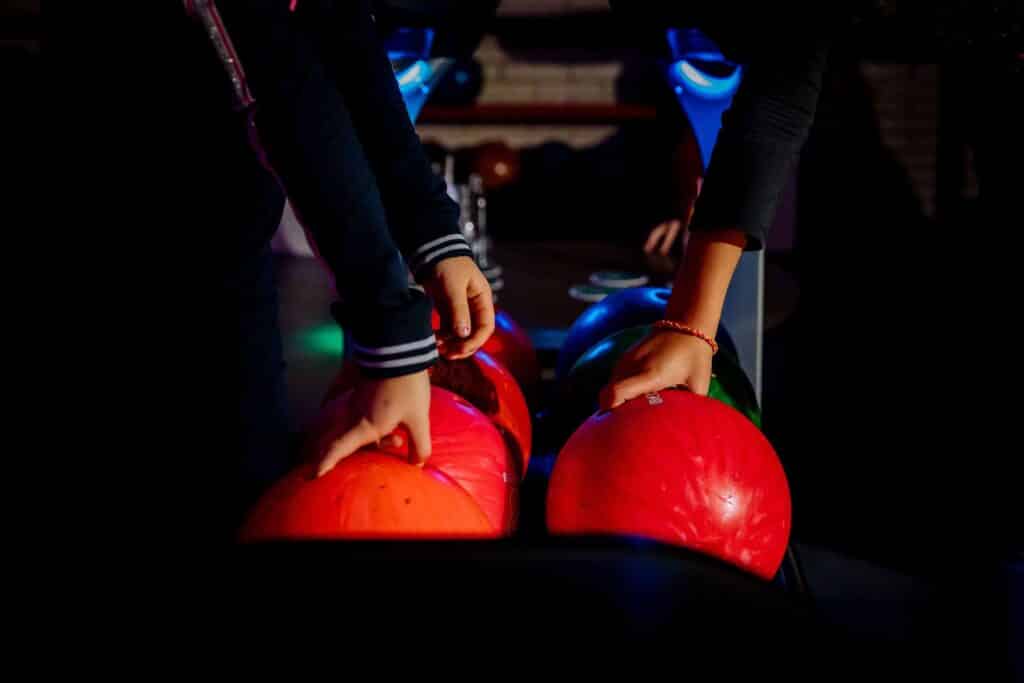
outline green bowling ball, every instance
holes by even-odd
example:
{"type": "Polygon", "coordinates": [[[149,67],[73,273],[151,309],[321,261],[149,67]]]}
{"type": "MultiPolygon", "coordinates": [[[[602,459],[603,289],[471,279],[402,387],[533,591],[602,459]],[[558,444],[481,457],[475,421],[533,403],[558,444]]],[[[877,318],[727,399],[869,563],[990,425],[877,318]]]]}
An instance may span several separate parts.
{"type": "MultiPolygon", "coordinates": [[[[605,338],[588,349],[576,362],[570,370],[563,388],[562,403],[563,420],[574,429],[596,410],[599,392],[608,382],[616,364],[625,352],[648,335],[651,329],[650,324],[625,329],[605,338]]],[[[729,405],[747,416],[756,426],[761,427],[761,413],[753,387],[734,355],[723,349],[714,356],[709,396],[729,405]]]]}

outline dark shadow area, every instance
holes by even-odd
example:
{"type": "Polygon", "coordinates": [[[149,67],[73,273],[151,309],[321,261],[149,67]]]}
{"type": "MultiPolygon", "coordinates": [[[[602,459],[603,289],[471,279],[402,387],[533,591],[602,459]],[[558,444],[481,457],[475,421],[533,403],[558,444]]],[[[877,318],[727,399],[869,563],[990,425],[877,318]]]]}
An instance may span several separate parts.
{"type": "MultiPolygon", "coordinates": [[[[998,340],[1012,334],[1005,320],[1019,287],[1007,281],[1007,242],[993,233],[1021,216],[1018,207],[996,206],[1010,170],[988,168],[989,209],[961,214],[955,221],[925,218],[905,171],[883,144],[867,87],[854,61],[837,54],[827,77],[815,126],[802,155],[797,243],[792,265],[800,285],[800,303],[792,319],[766,339],[769,365],[781,353],[786,372],[772,377],[765,400],[766,430],[785,461],[793,489],[797,535],[878,563],[957,584],[961,572],[980,571],[1019,546],[1020,523],[1008,484],[1012,465],[1006,447],[1017,442],[1012,393],[1004,390],[1018,374],[1007,366],[1009,348],[998,340]]],[[[979,148],[983,157],[1019,143],[1017,127],[999,124],[1015,96],[1012,78],[992,84],[985,97],[961,80],[957,99],[975,122],[973,129],[992,146],[979,148]]]]}

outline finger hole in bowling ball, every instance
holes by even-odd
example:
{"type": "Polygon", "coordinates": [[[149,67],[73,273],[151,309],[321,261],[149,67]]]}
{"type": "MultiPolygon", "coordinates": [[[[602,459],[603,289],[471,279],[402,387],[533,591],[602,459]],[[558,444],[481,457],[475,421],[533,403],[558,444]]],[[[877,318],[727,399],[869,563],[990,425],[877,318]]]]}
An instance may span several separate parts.
{"type": "Polygon", "coordinates": [[[670,292],[666,291],[658,291],[654,293],[654,297],[658,300],[667,303],[669,298],[670,292]]]}
{"type": "Polygon", "coordinates": [[[497,412],[499,408],[497,390],[476,364],[469,359],[452,360],[440,358],[430,370],[430,374],[432,381],[467,399],[471,403],[486,414],[492,414],[497,412]]]}

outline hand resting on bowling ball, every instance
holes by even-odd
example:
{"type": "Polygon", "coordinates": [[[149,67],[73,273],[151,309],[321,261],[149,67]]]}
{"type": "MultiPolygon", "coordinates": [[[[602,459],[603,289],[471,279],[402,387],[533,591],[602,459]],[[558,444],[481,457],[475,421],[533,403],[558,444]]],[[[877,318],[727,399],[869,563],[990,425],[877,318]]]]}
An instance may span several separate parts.
{"type": "Polygon", "coordinates": [[[321,460],[317,470],[318,477],[328,472],[343,459],[369,444],[379,444],[384,447],[399,447],[403,445],[394,441],[403,437],[393,433],[401,426],[405,427],[410,443],[409,453],[414,463],[422,465],[431,455],[431,441],[429,415],[431,388],[428,372],[424,370],[413,374],[387,379],[362,378],[356,386],[343,418],[347,428],[341,436],[332,443],[321,460]]]}
{"type": "Polygon", "coordinates": [[[471,258],[463,256],[444,259],[435,265],[432,272],[422,283],[427,292],[433,300],[441,318],[443,332],[439,337],[438,350],[446,359],[455,360],[469,357],[484,344],[494,331],[495,315],[491,288],[485,277],[471,258]]]}
{"type": "MultiPolygon", "coordinates": [[[[415,463],[424,464],[431,454],[431,443],[429,419],[430,397],[430,383],[428,371],[421,371],[410,375],[380,380],[361,378],[346,409],[344,434],[328,446],[318,468],[317,475],[322,476],[342,460],[366,445],[377,444],[383,448],[403,448],[405,438],[409,439],[409,454],[415,463]],[[400,426],[406,428],[400,433],[395,433],[400,426]]],[[[471,258],[460,256],[444,259],[436,264],[422,283],[441,315],[443,329],[452,331],[439,338],[438,351],[450,360],[465,358],[476,352],[493,333],[495,325],[495,315],[491,290],[485,277],[471,258]]]]}
{"type": "Polygon", "coordinates": [[[647,393],[675,386],[683,386],[700,395],[707,395],[710,385],[712,370],[712,349],[703,339],[668,331],[656,331],[632,348],[620,359],[613,373],[611,382],[602,390],[599,400],[600,409],[605,410],[615,408],[627,401],[647,393]]]}
{"type": "MultiPolygon", "coordinates": [[[[675,386],[684,386],[701,395],[707,395],[710,386],[713,352],[710,345],[698,337],[669,330],[658,330],[629,350],[617,364],[610,383],[600,393],[599,404],[602,410],[612,409],[637,396],[675,386]]],[[[666,309],[666,319],[684,323],[698,330],[717,330],[726,293],[731,279],[746,243],[746,234],[733,228],[711,231],[702,231],[690,234],[673,290],[666,309]]]]}

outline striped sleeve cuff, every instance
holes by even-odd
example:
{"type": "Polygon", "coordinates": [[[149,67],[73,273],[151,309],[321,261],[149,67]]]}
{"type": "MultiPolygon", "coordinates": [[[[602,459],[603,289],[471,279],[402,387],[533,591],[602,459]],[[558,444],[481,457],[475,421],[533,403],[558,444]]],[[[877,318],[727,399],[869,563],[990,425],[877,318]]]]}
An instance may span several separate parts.
{"type": "Polygon", "coordinates": [[[434,239],[422,245],[411,254],[409,263],[410,269],[418,278],[422,271],[432,266],[445,258],[457,256],[465,256],[473,258],[473,253],[466,239],[461,234],[455,233],[434,239]]]}
{"type": "Polygon", "coordinates": [[[435,335],[431,335],[418,341],[394,345],[373,347],[364,346],[356,342],[352,342],[352,358],[367,374],[382,376],[408,374],[430,367],[438,357],[435,335]]]}
{"type": "Polygon", "coordinates": [[[363,376],[381,379],[416,373],[433,365],[438,356],[435,337],[431,328],[432,301],[421,291],[409,289],[396,295],[349,303],[337,302],[332,307],[332,313],[346,333],[346,355],[358,365],[363,376]]]}

